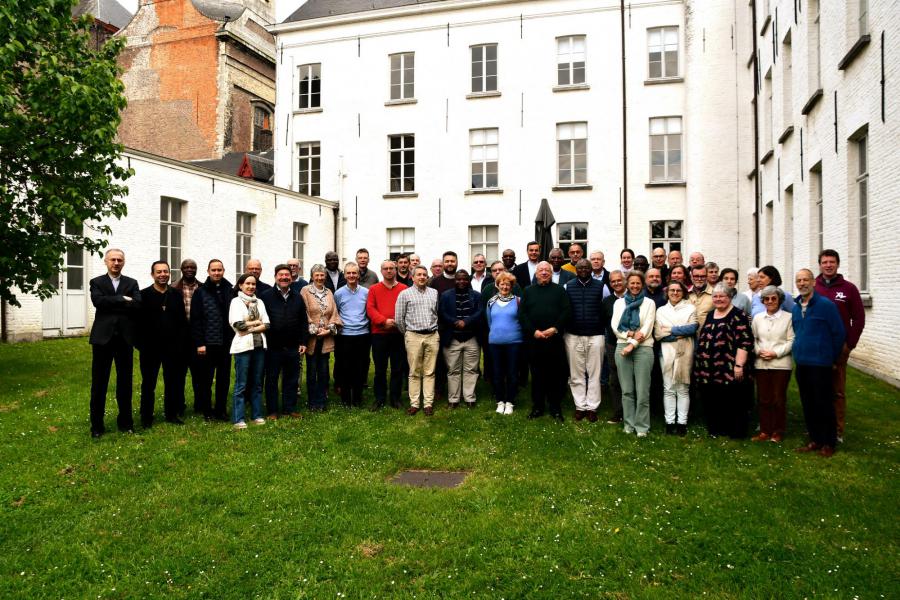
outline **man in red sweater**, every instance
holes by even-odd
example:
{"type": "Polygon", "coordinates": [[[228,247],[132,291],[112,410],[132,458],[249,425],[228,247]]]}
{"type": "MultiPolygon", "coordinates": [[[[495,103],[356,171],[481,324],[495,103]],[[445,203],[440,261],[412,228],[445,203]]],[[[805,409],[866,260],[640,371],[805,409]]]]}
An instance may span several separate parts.
{"type": "Polygon", "coordinates": [[[372,341],[372,355],[375,368],[374,379],[374,391],[375,401],[371,410],[376,411],[383,407],[387,400],[387,371],[389,361],[391,370],[390,389],[390,405],[395,408],[399,408],[402,383],[407,371],[404,339],[394,320],[397,295],[408,287],[397,281],[397,267],[393,261],[387,260],[381,263],[382,282],[370,286],[366,304],[366,312],[371,323],[372,341]]]}
{"type": "Polygon", "coordinates": [[[824,249],[818,256],[820,271],[815,283],[815,291],[833,302],[837,307],[847,333],[845,343],[833,371],[833,383],[835,394],[834,404],[837,423],[837,441],[843,442],[846,402],[845,392],[846,368],[850,352],[856,347],[865,325],[865,312],[858,288],[838,273],[840,258],[838,252],[832,249],[824,249]]]}

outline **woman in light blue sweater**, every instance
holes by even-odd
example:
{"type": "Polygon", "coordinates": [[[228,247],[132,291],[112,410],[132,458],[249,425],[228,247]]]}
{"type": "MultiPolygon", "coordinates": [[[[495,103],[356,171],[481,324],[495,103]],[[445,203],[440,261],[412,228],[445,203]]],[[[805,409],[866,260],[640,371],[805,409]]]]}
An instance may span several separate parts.
{"type": "Polygon", "coordinates": [[[513,294],[514,276],[508,273],[501,273],[494,283],[499,292],[487,301],[486,315],[489,331],[488,340],[493,366],[492,382],[497,406],[496,413],[510,416],[513,412],[517,388],[517,376],[519,355],[523,340],[521,326],[518,319],[519,298],[513,294]]]}

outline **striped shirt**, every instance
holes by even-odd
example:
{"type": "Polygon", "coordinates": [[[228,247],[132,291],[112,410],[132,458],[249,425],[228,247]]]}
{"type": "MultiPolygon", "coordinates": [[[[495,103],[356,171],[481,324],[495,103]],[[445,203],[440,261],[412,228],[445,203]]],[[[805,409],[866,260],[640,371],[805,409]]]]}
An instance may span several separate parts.
{"type": "Polygon", "coordinates": [[[395,310],[395,319],[398,329],[404,334],[408,331],[436,331],[438,324],[437,310],[438,294],[437,289],[426,287],[423,291],[415,286],[404,290],[398,295],[395,310]]]}

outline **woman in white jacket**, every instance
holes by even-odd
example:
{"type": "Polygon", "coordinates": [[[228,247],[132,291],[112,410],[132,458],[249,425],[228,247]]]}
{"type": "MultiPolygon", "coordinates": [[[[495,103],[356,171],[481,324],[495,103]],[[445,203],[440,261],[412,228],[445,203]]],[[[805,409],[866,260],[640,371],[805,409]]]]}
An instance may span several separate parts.
{"type": "Polygon", "coordinates": [[[786,425],[786,396],[792,370],[791,354],[794,337],[791,314],[781,308],[784,301],[784,292],[774,285],[770,285],[761,290],[759,297],[766,310],[754,316],[751,326],[754,337],[756,359],[755,363],[760,424],[760,432],[751,440],[781,442],[785,433],[786,425]]]}
{"type": "Polygon", "coordinates": [[[654,335],[660,346],[660,365],[663,381],[663,400],[667,434],[686,435],[690,403],[689,388],[693,359],[694,340],[698,325],[695,306],[687,300],[688,290],[681,281],[671,281],[666,290],[668,302],[657,309],[654,330],[654,335]]]}
{"type": "Polygon", "coordinates": [[[233,424],[236,429],[246,429],[247,425],[244,419],[245,411],[245,395],[249,395],[251,407],[251,417],[256,424],[265,424],[262,409],[262,383],[265,360],[266,339],[265,332],[270,323],[264,304],[256,299],[255,293],[257,282],[252,274],[242,274],[235,287],[239,295],[231,301],[228,321],[236,334],[232,341],[230,352],[234,357],[235,379],[233,394],[233,424]]]}
{"type": "Polygon", "coordinates": [[[639,271],[629,271],[626,278],[627,291],[624,297],[617,300],[614,305],[610,326],[617,338],[617,342],[615,358],[622,395],[624,430],[628,434],[636,432],[638,437],[646,437],[650,427],[649,393],[652,367],[654,362],[653,343],[653,331],[656,309],[655,302],[644,295],[644,274],[639,271]]]}

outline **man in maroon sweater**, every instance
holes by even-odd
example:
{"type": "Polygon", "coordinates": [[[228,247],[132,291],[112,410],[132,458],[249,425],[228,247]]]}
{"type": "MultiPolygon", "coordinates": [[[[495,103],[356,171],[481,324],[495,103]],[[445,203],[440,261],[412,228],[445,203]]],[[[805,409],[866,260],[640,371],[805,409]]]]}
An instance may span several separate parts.
{"type": "Polygon", "coordinates": [[[835,394],[834,404],[837,423],[837,442],[842,442],[844,428],[846,403],[845,390],[846,368],[850,352],[856,347],[865,325],[865,313],[859,290],[853,283],[846,281],[838,271],[840,264],[840,258],[838,252],[832,249],[824,249],[819,255],[820,272],[815,283],[815,291],[830,300],[837,306],[847,334],[845,343],[833,371],[833,383],[835,394]]]}
{"type": "Polygon", "coordinates": [[[391,370],[390,391],[390,405],[399,409],[403,378],[407,372],[404,339],[394,320],[397,297],[407,286],[397,281],[397,267],[393,261],[387,260],[381,263],[382,281],[371,286],[367,297],[366,308],[367,315],[371,323],[372,341],[372,355],[375,368],[374,379],[374,391],[375,401],[372,407],[373,411],[378,410],[384,406],[387,400],[387,371],[389,361],[391,370]]]}

